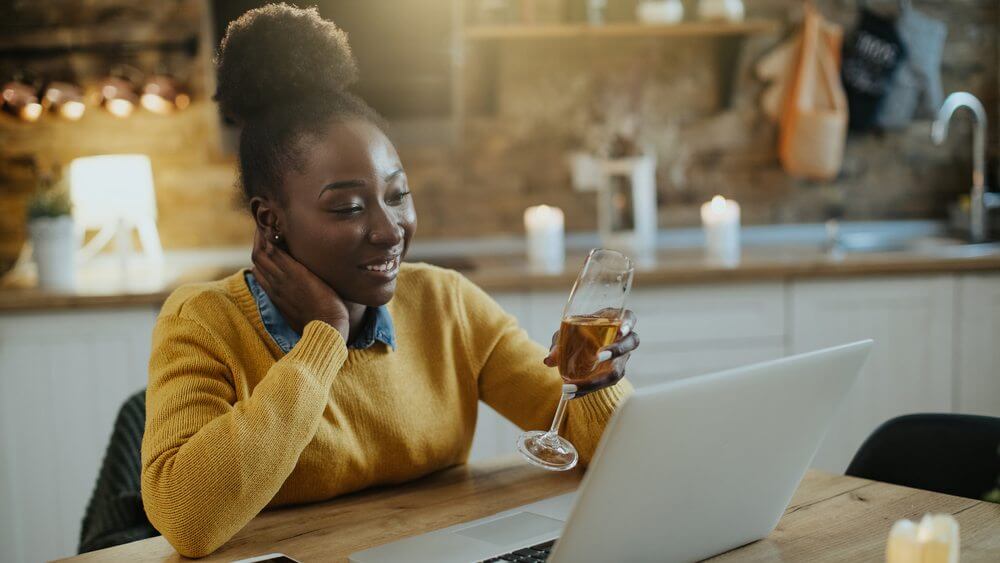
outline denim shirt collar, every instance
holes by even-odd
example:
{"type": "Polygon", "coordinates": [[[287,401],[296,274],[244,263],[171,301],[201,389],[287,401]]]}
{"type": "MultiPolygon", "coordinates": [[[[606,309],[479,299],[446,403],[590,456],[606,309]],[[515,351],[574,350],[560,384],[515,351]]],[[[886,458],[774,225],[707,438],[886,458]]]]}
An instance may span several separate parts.
{"type": "MultiPolygon", "coordinates": [[[[255,300],[266,330],[283,352],[288,353],[300,339],[301,335],[297,333],[292,329],[255,278],[252,272],[248,270],[244,275],[247,284],[255,300]]],[[[382,342],[394,350],[396,346],[393,321],[385,305],[375,308],[369,307],[366,313],[364,323],[359,333],[346,345],[352,349],[366,349],[370,347],[377,341],[382,342]]]]}

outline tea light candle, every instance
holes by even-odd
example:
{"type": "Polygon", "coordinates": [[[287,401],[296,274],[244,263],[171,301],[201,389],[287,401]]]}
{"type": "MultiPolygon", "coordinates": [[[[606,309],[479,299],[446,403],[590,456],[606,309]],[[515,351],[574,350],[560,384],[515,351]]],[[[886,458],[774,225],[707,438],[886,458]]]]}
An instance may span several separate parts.
{"type": "Polygon", "coordinates": [[[524,214],[524,220],[527,237],[527,250],[529,266],[532,270],[548,272],[561,272],[564,266],[565,259],[564,238],[564,214],[559,208],[543,205],[527,208],[524,214]]]}
{"type": "Polygon", "coordinates": [[[717,195],[701,206],[701,215],[706,241],[706,256],[710,262],[726,265],[736,265],[740,259],[740,208],[736,202],[717,195]]]}

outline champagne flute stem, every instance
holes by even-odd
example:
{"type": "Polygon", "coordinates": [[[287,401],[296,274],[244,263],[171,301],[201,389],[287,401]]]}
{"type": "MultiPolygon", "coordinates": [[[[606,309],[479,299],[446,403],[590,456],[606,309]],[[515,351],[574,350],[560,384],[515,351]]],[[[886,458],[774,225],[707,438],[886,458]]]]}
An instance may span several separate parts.
{"type": "Polygon", "coordinates": [[[562,393],[561,397],[550,428],[546,434],[546,438],[558,436],[559,430],[566,413],[566,409],[568,402],[572,397],[570,394],[562,393]]]}

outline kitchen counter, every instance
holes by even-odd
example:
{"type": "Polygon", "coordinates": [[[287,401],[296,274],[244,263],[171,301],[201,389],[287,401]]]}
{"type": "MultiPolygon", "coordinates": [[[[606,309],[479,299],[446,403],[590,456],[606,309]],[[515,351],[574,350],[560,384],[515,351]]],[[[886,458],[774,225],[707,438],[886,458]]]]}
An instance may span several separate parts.
{"type": "MultiPolygon", "coordinates": [[[[947,273],[978,271],[1000,271],[1000,251],[972,255],[953,255],[920,251],[866,252],[831,255],[811,246],[795,245],[746,246],[740,265],[723,267],[706,263],[699,248],[670,248],[661,250],[652,264],[637,266],[634,283],[635,288],[676,284],[699,284],[815,278],[947,273]]],[[[72,292],[49,292],[31,288],[30,275],[9,275],[0,286],[0,312],[32,310],[160,305],[174,289],[185,283],[220,279],[250,264],[246,251],[208,251],[200,259],[166,266],[164,275],[143,277],[122,284],[115,275],[84,275],[79,290],[72,292]]],[[[585,256],[585,250],[569,250],[565,267],[562,273],[537,273],[527,269],[523,254],[448,255],[438,252],[421,254],[416,247],[410,258],[456,269],[487,291],[521,291],[531,289],[547,289],[568,291],[585,256]]]]}

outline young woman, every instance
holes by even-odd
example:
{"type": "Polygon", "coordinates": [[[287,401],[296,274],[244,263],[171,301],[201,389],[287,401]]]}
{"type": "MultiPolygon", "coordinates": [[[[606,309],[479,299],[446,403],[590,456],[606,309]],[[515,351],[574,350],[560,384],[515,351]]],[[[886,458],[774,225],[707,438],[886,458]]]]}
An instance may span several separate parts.
{"type": "MultiPolygon", "coordinates": [[[[147,398],[147,418],[142,449],[142,495],[149,520],[183,556],[200,557],[215,551],[264,508],[323,500],[377,484],[400,483],[467,460],[480,399],[525,430],[548,427],[563,385],[553,361],[489,296],[458,273],[426,265],[402,263],[416,227],[415,207],[400,160],[373,110],[347,91],[357,74],[345,34],[313,10],[271,5],[245,13],[229,26],[218,55],[218,103],[242,128],[239,155],[241,188],[257,225],[252,267],[220,281],[181,287],[164,304],[154,332],[147,398]]],[[[584,463],[591,457],[608,418],[630,387],[621,380],[627,355],[639,345],[630,312],[599,379],[570,402],[564,434],[578,449],[584,463]]]]}

